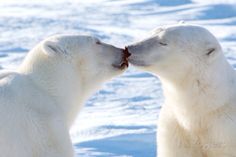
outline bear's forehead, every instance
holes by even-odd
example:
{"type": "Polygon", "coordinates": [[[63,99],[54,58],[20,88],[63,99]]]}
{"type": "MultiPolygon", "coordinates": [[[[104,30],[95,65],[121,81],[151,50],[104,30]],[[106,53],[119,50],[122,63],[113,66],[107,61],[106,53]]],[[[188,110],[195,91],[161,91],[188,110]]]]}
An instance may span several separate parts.
{"type": "Polygon", "coordinates": [[[97,38],[87,35],[76,35],[64,34],[62,35],[56,35],[49,38],[47,39],[49,40],[58,42],[62,43],[81,42],[79,43],[88,42],[94,42],[98,40],[97,38]]]}
{"type": "Polygon", "coordinates": [[[208,36],[212,36],[210,32],[205,29],[205,28],[197,26],[175,26],[167,28],[166,27],[165,34],[168,35],[174,35],[180,37],[189,37],[190,35],[192,38],[195,37],[202,36],[206,37],[208,36]],[[192,35],[193,35],[195,36],[191,36],[192,35]]]}
{"type": "Polygon", "coordinates": [[[215,42],[214,38],[215,38],[210,32],[205,29],[201,27],[195,26],[175,26],[177,27],[172,27],[166,28],[163,34],[162,33],[162,38],[166,39],[167,40],[186,40],[191,41],[200,40],[202,42],[215,42]]]}

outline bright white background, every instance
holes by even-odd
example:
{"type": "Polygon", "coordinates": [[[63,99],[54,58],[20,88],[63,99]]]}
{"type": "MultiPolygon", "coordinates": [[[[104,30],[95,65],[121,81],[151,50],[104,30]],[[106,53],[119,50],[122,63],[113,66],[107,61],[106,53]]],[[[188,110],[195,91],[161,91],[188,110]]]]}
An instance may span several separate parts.
{"type": "MultiPolygon", "coordinates": [[[[10,69],[15,69],[21,62],[26,53],[40,41],[48,36],[59,33],[77,33],[94,35],[104,41],[120,47],[145,37],[149,32],[156,27],[167,24],[173,24],[183,20],[188,23],[200,24],[209,29],[220,41],[227,57],[231,64],[236,67],[236,0],[118,0],[59,0],[55,1],[43,0],[0,0],[0,67],[10,69]]],[[[163,99],[164,100],[159,80],[150,74],[138,71],[131,67],[128,71],[121,76],[105,84],[102,89],[90,98],[81,112],[74,126],[71,130],[71,134],[78,157],[85,157],[155,157],[156,151],[156,142],[155,136],[157,128],[156,124],[163,99]]]]}

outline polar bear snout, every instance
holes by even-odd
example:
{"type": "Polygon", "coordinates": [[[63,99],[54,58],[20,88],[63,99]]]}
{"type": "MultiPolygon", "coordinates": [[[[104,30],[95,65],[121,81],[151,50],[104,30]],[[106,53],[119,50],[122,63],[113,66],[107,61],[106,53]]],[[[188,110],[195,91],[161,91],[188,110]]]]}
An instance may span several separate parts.
{"type": "Polygon", "coordinates": [[[147,66],[149,65],[145,62],[144,58],[145,52],[143,49],[143,45],[139,45],[140,44],[136,45],[130,45],[125,48],[128,50],[125,50],[129,53],[128,62],[135,66],[147,66]]]}
{"type": "Polygon", "coordinates": [[[126,46],[124,50],[123,51],[122,60],[123,64],[122,62],[123,66],[129,67],[127,66],[129,66],[128,59],[131,55],[129,52],[127,47],[126,46]]]}
{"type": "Polygon", "coordinates": [[[119,62],[120,63],[116,63],[112,64],[113,66],[114,67],[122,70],[126,68],[128,68],[129,64],[128,61],[128,57],[132,54],[129,53],[127,48],[123,49],[122,49],[121,53],[121,57],[119,58],[121,58],[119,62]]]}

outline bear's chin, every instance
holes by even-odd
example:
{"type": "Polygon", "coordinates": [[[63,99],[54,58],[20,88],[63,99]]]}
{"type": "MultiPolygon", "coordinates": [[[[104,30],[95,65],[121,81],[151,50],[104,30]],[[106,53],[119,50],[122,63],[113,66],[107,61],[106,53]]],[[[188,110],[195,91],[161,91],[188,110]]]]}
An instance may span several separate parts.
{"type": "Polygon", "coordinates": [[[133,59],[129,58],[129,63],[136,67],[147,67],[151,65],[149,64],[148,64],[143,61],[137,59],[133,59]]]}
{"type": "Polygon", "coordinates": [[[123,62],[119,64],[112,64],[112,66],[116,69],[122,70],[127,69],[129,65],[128,62],[123,62]]]}

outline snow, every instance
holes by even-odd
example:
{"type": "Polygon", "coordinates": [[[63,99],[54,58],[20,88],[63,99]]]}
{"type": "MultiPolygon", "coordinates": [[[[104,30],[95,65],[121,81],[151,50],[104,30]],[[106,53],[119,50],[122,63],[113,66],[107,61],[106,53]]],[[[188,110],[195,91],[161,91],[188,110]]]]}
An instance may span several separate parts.
{"type": "MultiPolygon", "coordinates": [[[[37,43],[48,36],[59,33],[71,33],[88,34],[96,36],[106,42],[122,47],[130,43],[143,38],[154,28],[163,25],[176,23],[180,21],[202,25],[215,34],[222,44],[225,54],[232,65],[236,68],[236,4],[235,0],[125,0],[59,0],[55,1],[37,0],[23,0],[19,2],[18,0],[0,0],[0,68],[15,69],[22,61],[27,52],[37,43]]],[[[122,76],[116,78],[111,81],[106,83],[101,90],[96,93],[88,100],[71,130],[71,136],[76,150],[77,156],[88,157],[156,157],[156,139],[157,121],[159,112],[164,99],[162,94],[161,85],[158,78],[142,71],[138,71],[131,66],[122,76]]]]}

